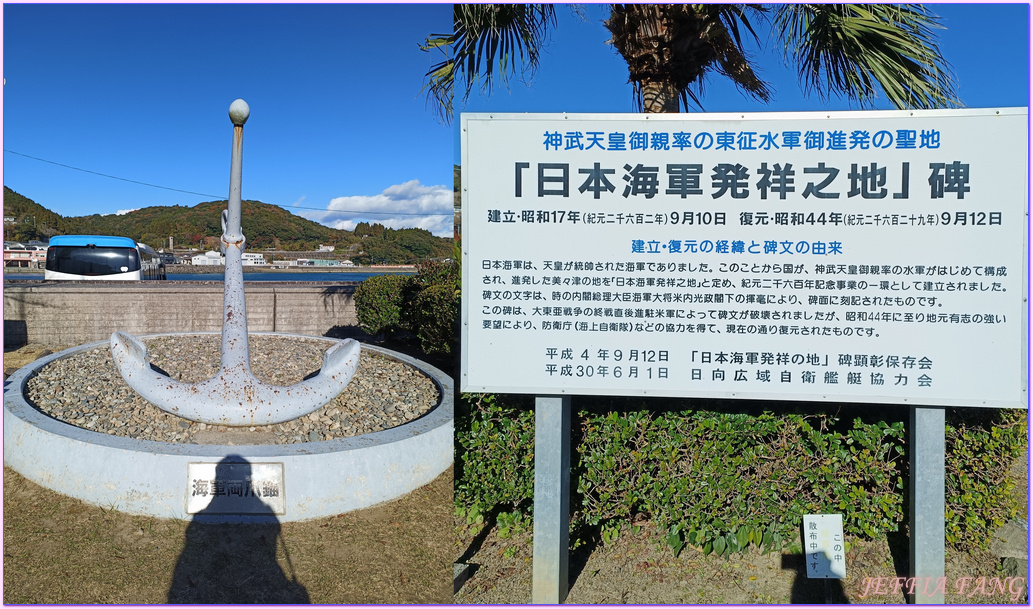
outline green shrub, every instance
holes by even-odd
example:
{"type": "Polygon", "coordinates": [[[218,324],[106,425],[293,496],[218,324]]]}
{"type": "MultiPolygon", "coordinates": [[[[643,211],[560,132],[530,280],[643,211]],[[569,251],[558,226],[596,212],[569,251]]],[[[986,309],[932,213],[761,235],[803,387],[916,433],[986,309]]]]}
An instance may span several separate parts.
{"type": "MultiPolygon", "coordinates": [[[[904,408],[844,405],[836,411],[800,412],[800,405],[787,405],[776,414],[754,404],[704,403],[709,410],[688,409],[688,401],[574,397],[571,512],[574,534],[599,532],[610,541],[624,525],[650,519],[676,553],[687,544],[725,556],[753,545],[770,549],[796,538],[803,513],[842,513],[847,535],[868,539],[897,529],[906,517],[907,463],[904,408]]],[[[974,415],[970,410],[947,411],[947,542],[954,548],[986,547],[992,529],[1019,512],[1012,488],[1004,483],[1008,467],[1028,444],[1026,412],[988,410],[974,415]]],[[[533,495],[533,399],[491,395],[470,397],[457,411],[456,446],[461,465],[456,486],[456,507],[475,506],[480,513],[519,506],[529,512],[533,495]]]]}
{"type": "Polygon", "coordinates": [[[453,354],[457,341],[456,323],[459,315],[459,265],[452,262],[429,261],[417,265],[417,273],[410,277],[389,274],[374,276],[362,282],[355,292],[355,305],[359,326],[371,335],[393,337],[404,331],[415,335],[426,353],[453,354]]]}
{"type": "Polygon", "coordinates": [[[403,275],[386,274],[369,277],[359,285],[354,294],[356,314],[359,326],[371,335],[391,335],[403,328],[403,296],[405,288],[411,279],[403,275]]]}
{"type": "Polygon", "coordinates": [[[1012,518],[1021,515],[1025,518],[1028,506],[1006,475],[1015,457],[1028,448],[1028,412],[1020,410],[967,409],[948,413],[946,443],[946,539],[952,545],[962,547],[986,547],[996,529],[1012,518]]]}
{"type": "Polygon", "coordinates": [[[417,287],[424,288],[433,285],[448,284],[453,285],[455,289],[459,289],[460,265],[454,262],[432,261],[427,261],[417,264],[417,273],[414,277],[414,282],[417,287]]]}
{"type": "Polygon", "coordinates": [[[500,394],[462,394],[456,409],[456,444],[457,476],[454,494],[456,505],[467,513],[484,514],[498,507],[516,507],[533,496],[533,462],[534,416],[531,397],[500,394]]]}
{"type": "Polygon", "coordinates": [[[675,411],[644,411],[583,415],[584,436],[579,451],[581,473],[579,487],[588,525],[627,523],[641,513],[651,518],[676,552],[686,543],[724,556],[754,545],[772,548],[793,537],[804,513],[843,512],[846,533],[868,537],[896,528],[902,508],[900,468],[904,431],[902,422],[867,424],[856,418],[849,429],[835,430],[826,427],[845,427],[837,418],[826,415],[774,414],[765,411],[757,415],[721,412],[675,411]]]}
{"type": "Polygon", "coordinates": [[[459,299],[455,288],[447,284],[434,284],[423,289],[415,296],[412,309],[409,311],[413,319],[412,324],[420,341],[421,347],[425,353],[442,353],[450,356],[456,347],[457,337],[455,322],[459,313],[459,299]]]}
{"type": "Polygon", "coordinates": [[[441,353],[451,356],[458,338],[456,327],[459,311],[459,299],[460,287],[459,278],[460,266],[453,262],[427,261],[417,265],[417,273],[406,287],[402,297],[404,303],[402,319],[403,326],[418,337],[422,348],[427,353],[441,353]]]}

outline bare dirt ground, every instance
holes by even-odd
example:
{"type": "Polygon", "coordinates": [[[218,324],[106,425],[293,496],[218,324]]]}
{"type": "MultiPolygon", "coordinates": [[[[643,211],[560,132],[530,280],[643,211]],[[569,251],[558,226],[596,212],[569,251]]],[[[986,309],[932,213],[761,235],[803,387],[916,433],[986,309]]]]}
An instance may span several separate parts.
{"type": "Polygon", "coordinates": [[[5,467],[4,474],[4,602],[40,604],[149,604],[173,602],[276,602],[334,604],[401,603],[451,603],[450,578],[454,538],[446,525],[452,514],[452,471],[447,471],[430,484],[392,502],[356,512],[304,522],[267,525],[196,525],[188,522],[127,515],[113,510],[95,507],[40,487],[5,467]]]}
{"type": "MultiPolygon", "coordinates": [[[[893,586],[892,578],[908,576],[908,542],[904,533],[892,534],[873,541],[848,541],[847,579],[832,582],[827,596],[824,581],[807,579],[798,540],[783,551],[764,554],[755,548],[726,560],[686,547],[677,558],[659,540],[649,523],[643,523],[638,533],[625,529],[614,543],[593,545],[587,544],[575,549],[570,556],[570,589],[565,604],[723,604],[826,603],[897,604],[906,602],[905,594],[893,586]]],[[[469,525],[465,519],[455,518],[457,556],[465,556],[465,563],[474,565],[475,572],[456,594],[454,602],[488,604],[527,603],[531,598],[531,522],[511,528],[504,537],[497,526],[469,525]]],[[[999,557],[988,551],[957,552],[947,549],[945,601],[949,604],[1027,604],[1028,560],[1005,570],[999,557]]],[[[1017,486],[1025,496],[1016,499],[1029,506],[1028,460],[1017,462],[1011,471],[1017,486]]]]}
{"type": "Polygon", "coordinates": [[[19,348],[9,351],[5,349],[3,357],[4,371],[4,380],[20,368],[42,357],[62,350],[67,347],[57,347],[49,348],[39,345],[24,345],[19,348]]]}

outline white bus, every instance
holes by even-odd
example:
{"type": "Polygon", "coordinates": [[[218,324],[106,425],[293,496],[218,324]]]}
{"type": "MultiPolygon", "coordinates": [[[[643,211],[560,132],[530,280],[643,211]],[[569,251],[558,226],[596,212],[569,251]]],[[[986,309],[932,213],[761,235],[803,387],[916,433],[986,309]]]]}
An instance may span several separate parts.
{"type": "Polygon", "coordinates": [[[64,235],[51,238],[46,257],[44,280],[119,280],[166,279],[165,267],[156,251],[148,246],[123,237],[88,235],[64,235]]]}

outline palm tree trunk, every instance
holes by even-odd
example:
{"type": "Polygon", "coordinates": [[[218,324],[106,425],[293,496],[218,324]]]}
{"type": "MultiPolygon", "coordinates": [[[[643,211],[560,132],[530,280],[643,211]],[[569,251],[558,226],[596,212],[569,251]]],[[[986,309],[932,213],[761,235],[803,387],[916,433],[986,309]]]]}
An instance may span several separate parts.
{"type": "Polygon", "coordinates": [[[677,88],[674,84],[667,82],[642,82],[641,91],[643,112],[648,113],[679,113],[679,93],[677,88]]]}

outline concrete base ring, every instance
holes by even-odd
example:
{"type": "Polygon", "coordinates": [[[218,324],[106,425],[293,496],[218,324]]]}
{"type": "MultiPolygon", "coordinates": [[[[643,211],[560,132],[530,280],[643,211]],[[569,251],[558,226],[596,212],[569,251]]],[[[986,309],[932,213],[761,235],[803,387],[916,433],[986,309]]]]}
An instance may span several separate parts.
{"type": "MultiPolygon", "coordinates": [[[[85,430],[48,417],[29,404],[24,397],[25,383],[44,365],[84,350],[107,346],[107,340],[68,349],[36,361],[18,370],[4,384],[4,464],[28,479],[50,489],[94,505],[137,515],[188,520],[194,517],[187,513],[189,463],[217,463],[230,455],[251,463],[282,463],[285,509],[277,517],[280,522],[299,521],[339,514],[371,506],[400,497],[434,480],[453,463],[453,380],[435,367],[393,351],[365,344],[361,347],[420,369],[437,384],[441,397],[437,406],[420,418],[391,429],[342,439],[286,445],[196,445],[132,439],[85,430]]],[[[215,521],[250,521],[246,516],[212,516],[215,521]]],[[[278,333],[255,333],[260,335],[320,339],[315,337],[278,333]]],[[[157,333],[142,338],[175,335],[157,333]]]]}

